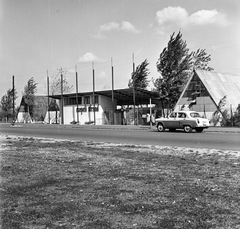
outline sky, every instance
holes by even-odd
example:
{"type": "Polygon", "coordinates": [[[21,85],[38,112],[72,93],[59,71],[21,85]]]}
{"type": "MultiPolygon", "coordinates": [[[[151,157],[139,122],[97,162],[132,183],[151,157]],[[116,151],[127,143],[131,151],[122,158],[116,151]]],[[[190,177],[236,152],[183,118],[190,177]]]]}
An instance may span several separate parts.
{"type": "Polygon", "coordinates": [[[18,103],[21,97],[24,87],[32,76],[37,83],[37,95],[47,95],[47,75],[52,83],[52,78],[58,74],[60,69],[64,69],[69,84],[73,86],[73,94],[76,90],[76,68],[78,73],[78,92],[93,91],[93,68],[95,76],[95,90],[104,90],[111,89],[112,83],[111,65],[114,70],[114,89],[126,88],[133,69],[133,63],[137,66],[147,59],[149,63],[149,80],[155,79],[160,76],[156,68],[156,64],[161,53],[166,46],[172,34],[181,31],[183,40],[187,43],[190,52],[199,49],[205,49],[207,53],[211,55],[209,66],[214,68],[215,72],[234,74],[240,75],[240,0],[234,0],[0,0],[0,99],[12,86],[12,79],[14,75],[16,89],[18,93],[18,103]]]}

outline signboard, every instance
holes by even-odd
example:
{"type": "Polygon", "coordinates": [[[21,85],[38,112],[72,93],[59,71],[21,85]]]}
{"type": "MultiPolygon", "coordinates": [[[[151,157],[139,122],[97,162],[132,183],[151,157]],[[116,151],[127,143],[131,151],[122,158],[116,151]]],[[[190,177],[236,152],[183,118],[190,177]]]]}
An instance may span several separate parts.
{"type": "Polygon", "coordinates": [[[95,111],[95,112],[100,110],[97,108],[99,107],[89,107],[89,112],[95,111]]]}
{"type": "Polygon", "coordinates": [[[85,112],[87,111],[86,107],[80,107],[76,109],[76,112],[82,112],[80,113],[85,112]]]}

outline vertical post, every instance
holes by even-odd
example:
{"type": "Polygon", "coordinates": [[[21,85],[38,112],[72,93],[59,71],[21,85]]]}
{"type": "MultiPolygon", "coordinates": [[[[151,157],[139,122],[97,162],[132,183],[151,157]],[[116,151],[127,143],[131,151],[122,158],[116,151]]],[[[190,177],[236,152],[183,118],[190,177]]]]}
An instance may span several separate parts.
{"type": "Polygon", "coordinates": [[[64,102],[63,101],[63,80],[62,67],[60,71],[61,73],[61,124],[64,124],[64,118],[63,109],[64,111],[63,106],[64,102]]]}
{"type": "Polygon", "coordinates": [[[12,81],[12,85],[13,99],[13,122],[12,122],[14,125],[15,121],[15,87],[14,80],[14,76],[13,74],[12,81]]]}
{"type": "Polygon", "coordinates": [[[133,64],[133,71],[132,76],[133,82],[132,80],[133,84],[133,105],[134,105],[133,109],[134,115],[133,114],[134,120],[134,126],[136,124],[135,121],[135,74],[134,76],[135,68],[134,57],[134,53],[132,54],[133,64]]]}
{"type": "Polygon", "coordinates": [[[233,104],[230,104],[231,118],[231,124],[232,128],[234,125],[233,118],[232,105],[233,104]]]}
{"type": "Polygon", "coordinates": [[[50,125],[50,114],[49,107],[50,109],[49,95],[49,81],[48,70],[47,72],[47,87],[48,101],[48,110],[47,108],[48,116],[48,122],[50,125]]]}
{"type": "Polygon", "coordinates": [[[111,57],[111,66],[112,80],[112,102],[113,116],[112,118],[113,122],[113,126],[115,124],[114,119],[114,112],[115,108],[114,103],[114,76],[113,61],[111,57]]]}
{"type": "Polygon", "coordinates": [[[76,99],[77,111],[76,109],[77,117],[77,124],[79,124],[79,119],[78,104],[78,79],[77,66],[75,66],[76,76],[76,99]]]}
{"type": "Polygon", "coordinates": [[[204,105],[204,118],[208,118],[206,116],[206,112],[205,103],[204,105]]]}
{"type": "Polygon", "coordinates": [[[151,97],[149,103],[150,101],[150,130],[152,127],[152,108],[151,97]]]}
{"type": "Polygon", "coordinates": [[[93,101],[93,107],[94,121],[94,126],[96,122],[95,111],[95,74],[94,67],[94,63],[92,63],[93,73],[93,98],[92,103],[93,101]]]}

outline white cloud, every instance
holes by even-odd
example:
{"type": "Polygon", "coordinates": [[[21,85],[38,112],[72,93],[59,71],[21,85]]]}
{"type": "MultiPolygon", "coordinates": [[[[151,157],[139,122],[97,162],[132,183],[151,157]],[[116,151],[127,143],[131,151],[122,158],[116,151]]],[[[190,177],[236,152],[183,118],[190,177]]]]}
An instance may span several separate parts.
{"type": "Polygon", "coordinates": [[[100,30],[103,31],[117,30],[120,31],[126,31],[134,33],[140,33],[141,31],[137,29],[136,29],[134,25],[127,21],[122,21],[121,23],[113,22],[115,21],[104,24],[100,26],[100,30]]]}
{"type": "Polygon", "coordinates": [[[98,78],[102,78],[102,79],[106,77],[107,75],[104,71],[97,75],[98,78]]]}
{"type": "Polygon", "coordinates": [[[140,33],[141,31],[136,29],[130,22],[126,21],[122,21],[120,28],[122,30],[123,30],[135,33],[140,33]]]}
{"type": "Polygon", "coordinates": [[[188,12],[183,8],[179,7],[170,7],[169,5],[169,7],[162,9],[164,10],[158,11],[157,10],[156,17],[159,24],[164,26],[170,24],[174,23],[172,24],[184,25],[187,21],[188,16],[188,12]]]}
{"type": "Polygon", "coordinates": [[[84,56],[79,57],[79,62],[85,62],[83,63],[94,62],[104,62],[105,60],[100,58],[89,52],[83,55],[84,56]]]}
{"type": "Polygon", "coordinates": [[[107,31],[115,29],[119,29],[120,28],[120,24],[115,22],[110,22],[105,24],[104,24],[100,26],[100,30],[105,31],[107,31]]]}
{"type": "Polygon", "coordinates": [[[228,25],[227,15],[217,11],[216,9],[212,10],[201,10],[194,13],[190,15],[188,13],[185,9],[179,6],[178,7],[174,7],[168,6],[170,7],[165,8],[162,10],[156,12],[156,19],[160,27],[158,28],[158,32],[163,33],[167,28],[177,26],[180,28],[185,28],[188,26],[193,26],[208,25],[213,24],[219,26],[224,26],[228,25]]]}
{"type": "Polygon", "coordinates": [[[227,16],[228,15],[219,12],[215,9],[213,10],[201,10],[193,14],[189,17],[189,23],[192,24],[198,25],[213,24],[223,26],[228,25],[227,16]]]}

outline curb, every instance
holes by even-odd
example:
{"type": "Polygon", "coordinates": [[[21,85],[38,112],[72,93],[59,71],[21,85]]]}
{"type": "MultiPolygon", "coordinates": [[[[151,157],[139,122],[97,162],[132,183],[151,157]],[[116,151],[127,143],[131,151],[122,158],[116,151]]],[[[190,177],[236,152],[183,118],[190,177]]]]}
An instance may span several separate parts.
{"type": "MultiPolygon", "coordinates": [[[[154,126],[153,125],[151,129],[150,126],[142,126],[124,125],[87,125],[79,125],[77,126],[73,126],[70,128],[84,128],[101,129],[116,129],[127,130],[125,129],[132,130],[140,130],[145,131],[150,130],[154,130],[157,128],[154,126]]],[[[206,132],[215,132],[232,133],[240,133],[240,128],[236,127],[210,127],[210,128],[203,130],[206,132]]]]}

